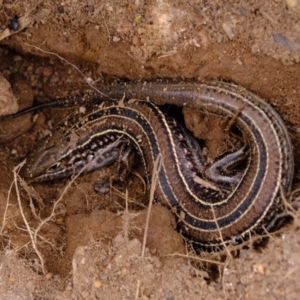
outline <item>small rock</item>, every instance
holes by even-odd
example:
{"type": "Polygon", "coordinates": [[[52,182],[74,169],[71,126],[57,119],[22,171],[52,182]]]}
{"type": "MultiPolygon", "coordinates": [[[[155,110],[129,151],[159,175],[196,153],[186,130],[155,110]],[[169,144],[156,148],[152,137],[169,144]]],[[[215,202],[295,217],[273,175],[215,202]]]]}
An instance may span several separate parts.
{"type": "Polygon", "coordinates": [[[53,83],[58,83],[59,81],[59,76],[56,75],[52,75],[50,79],[50,83],[55,84],[53,83]]]}
{"type": "Polygon", "coordinates": [[[11,114],[17,112],[19,107],[18,106],[17,100],[13,93],[10,85],[8,81],[1,75],[0,76],[0,115],[4,115],[11,114]]]}
{"type": "Polygon", "coordinates": [[[29,292],[33,292],[35,289],[34,281],[32,280],[31,280],[27,282],[25,286],[26,288],[29,292]]]}
{"type": "Polygon", "coordinates": [[[17,154],[17,150],[16,149],[12,149],[11,151],[11,155],[16,156],[17,154]]]}
{"type": "Polygon", "coordinates": [[[255,264],[253,267],[255,272],[260,273],[258,274],[264,275],[265,273],[264,266],[262,264],[258,263],[259,264],[255,264]]]}
{"type": "Polygon", "coordinates": [[[87,299],[89,296],[90,295],[88,291],[83,291],[81,294],[81,295],[83,299],[87,299]]]}
{"type": "Polygon", "coordinates": [[[298,2],[298,0],[286,0],[287,5],[290,7],[292,7],[292,8],[297,6],[298,2]]]}
{"type": "Polygon", "coordinates": [[[226,23],[223,23],[222,25],[223,29],[226,33],[229,39],[232,40],[234,38],[234,34],[230,25],[226,23]]]}
{"type": "Polygon", "coordinates": [[[119,37],[115,36],[113,36],[112,41],[115,42],[119,42],[121,39],[119,37]]]}
{"type": "Polygon", "coordinates": [[[22,61],[22,57],[19,55],[15,55],[13,58],[14,62],[22,61]]]}
{"type": "Polygon", "coordinates": [[[53,67],[49,66],[47,68],[46,66],[43,70],[43,76],[48,77],[50,77],[53,73],[53,67]]]}
{"type": "Polygon", "coordinates": [[[48,273],[45,275],[45,279],[48,280],[52,278],[53,274],[52,273],[48,273]]]}
{"type": "Polygon", "coordinates": [[[95,283],[92,285],[96,288],[100,288],[102,285],[101,281],[97,280],[93,282],[95,283]]]}

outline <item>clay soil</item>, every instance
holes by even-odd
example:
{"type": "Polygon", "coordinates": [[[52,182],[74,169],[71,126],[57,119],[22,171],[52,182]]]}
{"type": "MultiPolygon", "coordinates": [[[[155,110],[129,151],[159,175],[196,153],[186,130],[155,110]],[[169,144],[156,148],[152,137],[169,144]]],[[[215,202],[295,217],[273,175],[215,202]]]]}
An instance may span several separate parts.
{"type": "MultiPolygon", "coordinates": [[[[299,299],[300,255],[299,218],[296,210],[291,211],[295,219],[278,233],[270,235],[263,245],[255,248],[252,243],[229,256],[226,250],[223,254],[194,253],[188,243],[175,229],[175,219],[171,212],[157,204],[152,205],[145,249],[143,241],[149,199],[143,199],[143,186],[137,176],[131,176],[126,185],[121,184],[111,187],[109,193],[102,195],[95,193],[93,184],[97,179],[97,172],[82,176],[73,181],[68,180],[31,185],[16,179],[17,166],[35,146],[38,139],[52,131],[54,125],[75,110],[53,108],[22,116],[15,120],[1,121],[0,128],[0,299],[193,299],[299,299]]],[[[299,186],[300,142],[300,4],[298,0],[251,1],[193,0],[77,1],[73,0],[17,1],[0,0],[0,73],[10,84],[20,108],[31,106],[36,101],[42,102],[83,92],[94,87],[100,88],[118,80],[150,80],[170,78],[204,81],[217,79],[233,82],[255,93],[271,104],[284,120],[293,144],[295,157],[295,172],[293,191],[299,186]]],[[[10,89],[3,87],[1,97],[10,89]]],[[[10,110],[5,106],[1,112],[5,113],[10,110]]],[[[297,193],[292,200],[297,204],[297,193]]]]}

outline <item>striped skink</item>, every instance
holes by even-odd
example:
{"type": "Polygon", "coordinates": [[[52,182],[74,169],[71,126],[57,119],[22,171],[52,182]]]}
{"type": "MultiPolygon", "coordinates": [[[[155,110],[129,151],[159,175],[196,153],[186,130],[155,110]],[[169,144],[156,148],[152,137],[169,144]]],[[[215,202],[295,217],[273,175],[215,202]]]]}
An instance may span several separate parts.
{"type": "Polygon", "coordinates": [[[292,145],[283,121],[271,106],[254,94],[234,84],[218,82],[213,84],[197,83],[148,82],[120,84],[104,89],[101,93],[93,92],[87,93],[83,96],[57,100],[58,105],[68,102],[97,103],[104,101],[105,104],[72,121],[67,127],[61,126],[51,136],[43,139],[29,156],[23,170],[23,176],[33,181],[42,181],[65,177],[83,170],[88,171],[118,162],[119,174],[125,167],[127,159],[138,152],[145,173],[146,181],[150,187],[151,176],[156,158],[161,156],[161,167],[158,173],[158,181],[156,189],[156,199],[171,208],[178,218],[178,223],[182,232],[199,246],[208,249],[213,249],[247,240],[254,233],[262,234],[277,228],[276,217],[284,211],[284,206],[279,192],[289,193],[293,176],[294,163],[292,145]],[[243,145],[235,151],[226,155],[210,165],[202,155],[200,147],[193,136],[181,125],[161,110],[159,106],[165,104],[180,106],[189,106],[223,118],[231,118],[241,134],[243,145]],[[239,160],[245,161],[243,172],[227,171],[239,160]],[[122,102],[110,101],[124,98],[122,102]],[[141,99],[146,101],[131,100],[128,99],[141,99]]]}

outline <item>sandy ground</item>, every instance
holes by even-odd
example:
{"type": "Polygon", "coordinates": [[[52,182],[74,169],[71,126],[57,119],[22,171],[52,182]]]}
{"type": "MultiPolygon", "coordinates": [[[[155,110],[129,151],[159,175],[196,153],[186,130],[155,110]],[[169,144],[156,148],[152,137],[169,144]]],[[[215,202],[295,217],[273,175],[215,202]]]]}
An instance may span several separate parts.
{"type": "MultiPolygon", "coordinates": [[[[152,207],[146,248],[142,247],[148,202],[142,196],[142,188],[136,178],[132,178],[128,187],[117,186],[107,195],[100,196],[95,193],[91,184],[97,177],[97,173],[86,175],[71,183],[67,181],[27,186],[25,182],[13,187],[14,169],[27,155],[41,136],[51,132],[54,125],[71,111],[60,109],[46,109],[37,115],[29,114],[12,121],[1,122],[0,144],[0,220],[1,224],[0,279],[0,299],[246,299],[299,299],[300,254],[299,219],[295,211],[295,221],[277,234],[270,236],[268,242],[258,248],[250,246],[237,252],[231,256],[212,254],[195,255],[179,233],[174,230],[175,222],[173,215],[166,209],[158,205],[152,207]]],[[[265,99],[274,107],[284,120],[292,140],[295,154],[295,176],[293,189],[299,188],[300,84],[299,74],[300,44],[300,2],[296,0],[262,1],[200,1],[141,1],[55,1],[47,0],[38,4],[34,0],[16,2],[0,0],[0,85],[0,113],[12,111],[29,106],[36,100],[44,101],[85,91],[92,85],[100,87],[118,79],[190,78],[201,81],[217,78],[237,83],[265,99]]]]}

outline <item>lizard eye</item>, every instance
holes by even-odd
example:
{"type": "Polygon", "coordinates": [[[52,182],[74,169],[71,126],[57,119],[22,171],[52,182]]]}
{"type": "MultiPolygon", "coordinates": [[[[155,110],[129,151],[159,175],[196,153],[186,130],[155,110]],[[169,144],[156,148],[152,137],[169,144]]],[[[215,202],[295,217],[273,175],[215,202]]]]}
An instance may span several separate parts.
{"type": "Polygon", "coordinates": [[[57,171],[60,167],[60,162],[58,162],[54,164],[48,168],[48,171],[53,172],[57,171]]]}

